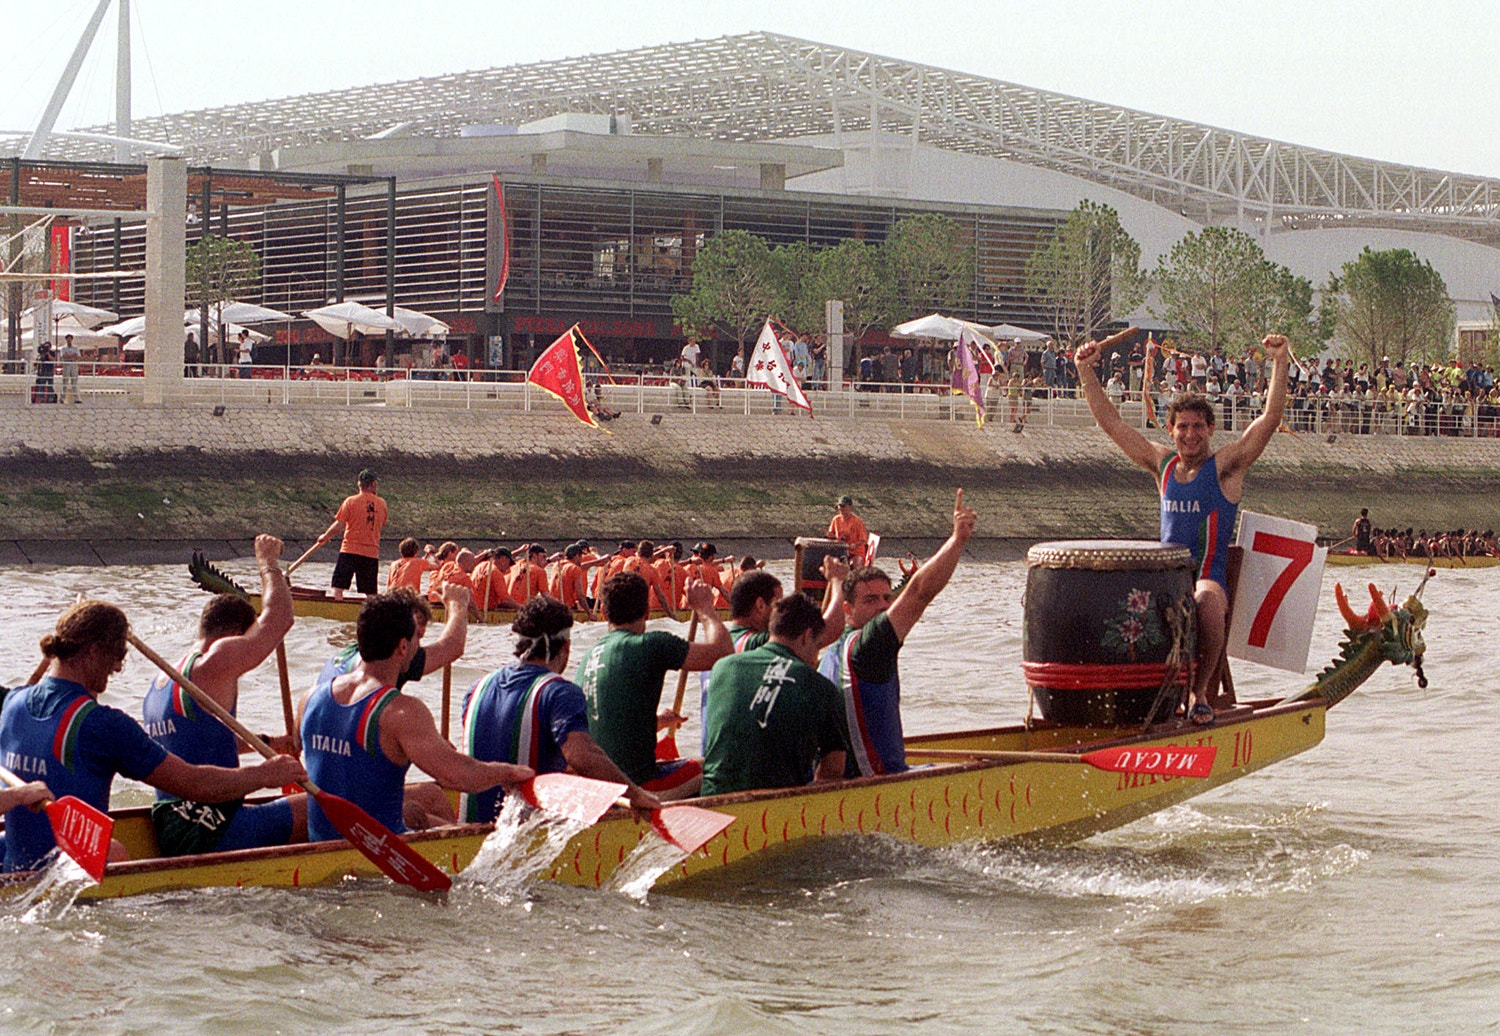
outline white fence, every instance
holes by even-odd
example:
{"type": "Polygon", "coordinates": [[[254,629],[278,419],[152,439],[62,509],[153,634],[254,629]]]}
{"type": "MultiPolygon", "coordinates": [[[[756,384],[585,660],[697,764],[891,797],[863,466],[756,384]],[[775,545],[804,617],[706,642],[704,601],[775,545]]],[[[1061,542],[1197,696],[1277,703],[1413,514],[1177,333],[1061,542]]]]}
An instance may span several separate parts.
{"type": "MultiPolygon", "coordinates": [[[[525,371],[404,370],[394,375],[380,369],[259,367],[231,369],[205,367],[170,390],[173,401],[207,405],[385,407],[479,410],[509,412],[562,411],[562,403],[525,381],[525,371]]],[[[640,414],[683,412],[706,416],[762,415],[805,416],[804,412],[767,390],[746,387],[743,381],[722,378],[711,384],[654,374],[617,374],[592,388],[598,376],[589,375],[590,395],[604,411],[640,414]]],[[[1294,432],[1320,436],[1346,434],[1496,436],[1500,407],[1461,405],[1453,408],[1356,403],[1299,407],[1293,399],[1284,422],[1294,432]]],[[[836,391],[810,390],[807,394],[815,415],[913,420],[974,421],[974,404],[940,384],[893,385],[873,384],[836,391]]],[[[995,384],[985,398],[988,421],[1006,426],[1092,427],[1094,423],[1084,400],[1071,389],[1029,388],[1015,395],[995,384]]],[[[85,405],[132,406],[143,401],[144,378],[81,363],[76,395],[85,405]]],[[[0,374],[0,406],[44,406],[48,394],[33,372],[0,374]]],[[[1231,407],[1218,405],[1220,430],[1241,431],[1259,411],[1247,405],[1231,407]]],[[[1138,397],[1120,405],[1122,417],[1136,428],[1147,428],[1146,407],[1138,397]]],[[[51,393],[60,400],[66,390],[60,364],[51,382],[51,393]]]]}

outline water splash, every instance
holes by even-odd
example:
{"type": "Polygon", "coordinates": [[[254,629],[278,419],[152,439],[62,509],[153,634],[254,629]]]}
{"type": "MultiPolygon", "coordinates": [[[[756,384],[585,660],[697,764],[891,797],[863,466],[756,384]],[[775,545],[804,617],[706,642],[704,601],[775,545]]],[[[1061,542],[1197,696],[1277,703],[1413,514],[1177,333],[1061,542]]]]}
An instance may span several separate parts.
{"type": "Polygon", "coordinates": [[[653,831],[644,837],[640,843],[615,870],[606,887],[643,903],[658,877],[687,858],[688,854],[679,847],[662,838],[653,831]]]}
{"type": "Polygon", "coordinates": [[[40,924],[59,921],[69,912],[80,893],[94,883],[92,878],[71,858],[56,849],[48,856],[46,865],[26,888],[11,904],[7,913],[23,924],[40,924]]]}
{"type": "Polygon", "coordinates": [[[505,904],[524,897],[531,882],[559,856],[570,840],[589,825],[577,820],[533,809],[517,796],[507,796],[493,831],[482,844],[474,859],[459,875],[457,883],[483,889],[490,896],[505,904]]]}

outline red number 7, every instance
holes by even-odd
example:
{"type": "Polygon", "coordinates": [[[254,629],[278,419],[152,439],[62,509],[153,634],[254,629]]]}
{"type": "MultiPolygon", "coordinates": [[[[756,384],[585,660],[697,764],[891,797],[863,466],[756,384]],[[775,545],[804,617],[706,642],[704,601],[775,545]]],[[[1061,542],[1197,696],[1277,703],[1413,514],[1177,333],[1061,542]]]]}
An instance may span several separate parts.
{"type": "Polygon", "coordinates": [[[1248,638],[1248,645],[1260,648],[1265,648],[1271,626],[1286,594],[1313,558],[1314,543],[1265,532],[1256,532],[1251,547],[1256,552],[1286,558],[1290,561],[1271,585],[1253,621],[1248,638]]]}

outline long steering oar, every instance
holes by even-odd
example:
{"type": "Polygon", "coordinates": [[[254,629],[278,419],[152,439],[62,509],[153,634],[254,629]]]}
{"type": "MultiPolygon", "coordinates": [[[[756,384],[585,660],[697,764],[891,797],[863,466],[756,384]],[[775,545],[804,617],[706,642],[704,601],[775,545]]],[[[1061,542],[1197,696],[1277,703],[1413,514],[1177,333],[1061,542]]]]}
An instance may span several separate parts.
{"type": "MultiPolygon", "coordinates": [[[[668,761],[680,758],[680,752],[676,740],[677,723],[673,723],[656,743],[656,758],[660,761],[668,761]]],[[[686,685],[689,673],[685,665],[679,672],[672,710],[674,715],[681,715],[685,700],[686,685]]],[[[686,638],[690,646],[696,637],[699,619],[698,613],[694,611],[691,617],[686,638]]]]}
{"type": "Polygon", "coordinates": [[[286,573],[289,582],[292,574],[316,552],[324,546],[326,541],[320,540],[315,541],[314,545],[307,550],[288,566],[286,573]]]}
{"type": "MultiPolygon", "coordinates": [[[[57,844],[61,850],[74,860],[97,883],[102,881],[108,858],[114,821],[109,815],[73,796],[65,796],[44,806],[57,844]]],[[[25,787],[25,782],[8,769],[0,767],[0,781],[13,788],[25,787]]]]}
{"type": "Polygon", "coordinates": [[[1104,749],[1082,754],[1034,751],[987,751],[979,750],[906,748],[907,756],[951,760],[973,760],[1015,763],[1043,762],[1047,763],[1084,764],[1115,773],[1148,774],[1167,776],[1207,777],[1211,775],[1217,748],[1210,746],[1123,747],[1104,749]]]}
{"type": "MultiPolygon", "coordinates": [[[[452,886],[451,878],[412,848],[398,836],[352,802],[318,788],[310,779],[299,783],[316,801],[334,827],[358,850],[394,881],[424,891],[445,890],[452,886]]],[[[221,705],[132,633],[127,633],[128,640],[139,651],[192,696],[195,701],[258,752],[269,759],[276,755],[274,750],[246,727],[221,705]]]]}

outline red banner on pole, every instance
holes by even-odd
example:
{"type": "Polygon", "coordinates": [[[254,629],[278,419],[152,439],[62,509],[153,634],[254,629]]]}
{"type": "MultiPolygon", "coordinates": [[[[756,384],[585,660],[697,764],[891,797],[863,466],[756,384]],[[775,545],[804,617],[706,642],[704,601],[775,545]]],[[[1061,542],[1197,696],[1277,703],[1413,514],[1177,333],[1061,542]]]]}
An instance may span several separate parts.
{"type": "Polygon", "coordinates": [[[570,329],[554,341],[537,359],[528,373],[527,380],[562,401],[580,421],[592,427],[600,428],[589,409],[584,396],[584,382],[574,329],[570,329]]]}
{"type": "Polygon", "coordinates": [[[492,174],[497,199],[502,250],[501,264],[496,287],[493,297],[494,301],[500,301],[506,285],[510,271],[511,249],[510,223],[508,217],[503,186],[497,174],[492,174]]]}
{"type": "MultiPolygon", "coordinates": [[[[66,225],[55,224],[50,228],[52,261],[50,273],[71,273],[71,228],[66,225]]],[[[53,297],[61,301],[71,301],[71,279],[63,278],[51,281],[53,297]]]]}

